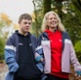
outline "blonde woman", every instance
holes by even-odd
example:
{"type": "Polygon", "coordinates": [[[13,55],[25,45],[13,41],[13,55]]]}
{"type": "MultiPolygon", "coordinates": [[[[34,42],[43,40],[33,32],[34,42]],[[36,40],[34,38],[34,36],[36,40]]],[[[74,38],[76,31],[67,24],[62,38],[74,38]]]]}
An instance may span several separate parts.
{"type": "MultiPolygon", "coordinates": [[[[44,59],[42,58],[44,61],[42,62],[45,62],[44,67],[44,71],[47,76],[46,80],[69,80],[69,74],[71,73],[70,69],[70,65],[71,63],[74,67],[75,72],[78,73],[75,75],[77,75],[76,79],[78,80],[80,78],[81,72],[81,66],[76,57],[74,49],[71,41],[67,33],[66,32],[64,27],[58,15],[53,11],[50,11],[46,13],[43,20],[42,25],[42,29],[43,33],[39,36],[38,40],[38,44],[37,53],[39,53],[43,58],[44,56],[44,59]],[[41,54],[45,53],[44,54],[44,55],[41,54]],[[50,67],[50,71],[49,69],[50,67]]],[[[40,61],[41,57],[39,57],[38,61],[40,61]]],[[[40,66],[38,66],[40,70],[41,70],[40,66]]],[[[36,57],[37,59],[37,56],[36,57]]]]}

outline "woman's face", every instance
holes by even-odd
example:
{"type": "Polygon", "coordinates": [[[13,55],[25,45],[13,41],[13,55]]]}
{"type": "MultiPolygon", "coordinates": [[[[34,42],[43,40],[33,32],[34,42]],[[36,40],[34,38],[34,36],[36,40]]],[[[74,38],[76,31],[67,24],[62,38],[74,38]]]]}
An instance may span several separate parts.
{"type": "Polygon", "coordinates": [[[47,22],[47,26],[48,24],[49,28],[56,28],[58,24],[58,21],[55,15],[54,14],[50,14],[48,17],[47,22]]]}

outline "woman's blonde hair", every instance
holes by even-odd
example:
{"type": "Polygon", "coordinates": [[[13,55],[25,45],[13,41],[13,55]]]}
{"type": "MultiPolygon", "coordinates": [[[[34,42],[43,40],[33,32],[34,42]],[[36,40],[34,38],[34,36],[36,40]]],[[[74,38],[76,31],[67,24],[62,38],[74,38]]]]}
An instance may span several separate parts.
{"type": "Polygon", "coordinates": [[[61,24],[61,20],[57,14],[58,13],[55,13],[54,11],[50,11],[46,13],[43,19],[42,26],[41,28],[43,32],[44,31],[47,29],[49,29],[49,26],[47,24],[48,17],[50,14],[54,14],[56,17],[58,21],[58,29],[61,31],[65,31],[65,29],[62,23],[61,24]]]}

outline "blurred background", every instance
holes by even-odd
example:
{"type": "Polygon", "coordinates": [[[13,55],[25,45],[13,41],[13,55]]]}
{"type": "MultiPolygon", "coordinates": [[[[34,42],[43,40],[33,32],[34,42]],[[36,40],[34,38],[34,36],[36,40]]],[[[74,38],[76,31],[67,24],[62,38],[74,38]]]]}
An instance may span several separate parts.
{"type": "MultiPolygon", "coordinates": [[[[5,65],[4,56],[4,49],[6,41],[7,40],[9,36],[11,36],[14,31],[19,29],[18,22],[17,24],[18,20],[18,17],[23,13],[28,13],[32,16],[33,20],[32,26],[30,31],[38,37],[41,32],[41,24],[44,14],[49,11],[52,10],[59,14],[60,17],[66,29],[66,30],[70,36],[71,40],[72,40],[75,51],[79,61],[81,62],[81,0],[0,0],[0,80],[4,80],[4,76],[6,75],[7,70],[7,66],[5,65]]],[[[69,78],[72,80],[74,79],[69,78]]],[[[71,76],[72,78],[72,75],[71,76]]]]}

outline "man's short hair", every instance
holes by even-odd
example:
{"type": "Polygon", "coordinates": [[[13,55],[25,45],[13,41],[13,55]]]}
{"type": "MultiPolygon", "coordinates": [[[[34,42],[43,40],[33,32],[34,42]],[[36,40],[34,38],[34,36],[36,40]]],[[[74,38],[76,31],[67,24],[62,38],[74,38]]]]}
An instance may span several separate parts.
{"type": "Polygon", "coordinates": [[[25,14],[20,15],[18,23],[19,23],[23,20],[22,19],[32,20],[32,17],[27,13],[23,13],[25,14]]]}

